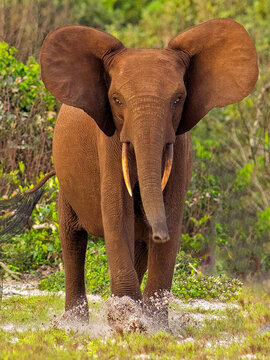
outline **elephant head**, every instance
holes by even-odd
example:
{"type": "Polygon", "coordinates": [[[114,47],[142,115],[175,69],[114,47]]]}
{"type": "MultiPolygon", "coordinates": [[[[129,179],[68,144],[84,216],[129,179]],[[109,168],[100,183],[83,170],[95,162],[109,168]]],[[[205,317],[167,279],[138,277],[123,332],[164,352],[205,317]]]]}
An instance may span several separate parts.
{"type": "Polygon", "coordinates": [[[152,229],[154,242],[163,242],[169,240],[162,190],[165,186],[169,176],[172,163],[173,145],[177,136],[188,131],[214,107],[220,107],[240,101],[252,91],[258,76],[258,70],[256,50],[249,35],[241,25],[230,19],[215,19],[194,27],[179,35],[170,41],[166,49],[128,49],[117,39],[106,33],[92,28],[80,26],[69,26],[60,28],[49,34],[44,42],[41,53],[41,62],[42,78],[47,89],[61,102],[82,109],[94,119],[99,127],[108,137],[117,132],[123,149],[122,158],[124,176],[128,191],[133,194],[129,179],[127,153],[131,148],[135,155],[138,178],[143,206],[148,222],[152,229]],[[162,180],[163,153],[168,154],[165,163],[165,173],[162,180]]]}

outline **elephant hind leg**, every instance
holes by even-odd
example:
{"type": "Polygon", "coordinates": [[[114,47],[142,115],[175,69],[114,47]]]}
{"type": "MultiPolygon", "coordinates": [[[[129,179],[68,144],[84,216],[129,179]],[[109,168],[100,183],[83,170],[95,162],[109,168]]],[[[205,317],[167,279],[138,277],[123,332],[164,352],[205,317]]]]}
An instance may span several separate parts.
{"type": "Polygon", "coordinates": [[[78,225],[78,220],[77,216],[65,198],[60,189],[59,196],[59,228],[63,257],[65,273],[65,282],[66,300],[65,304],[66,316],[69,320],[77,320],[88,321],[88,306],[85,289],[84,269],[87,244],[87,232],[78,225]]]}
{"type": "Polygon", "coordinates": [[[144,275],[147,269],[148,253],[148,246],[146,242],[142,240],[136,240],[135,243],[135,252],[134,265],[136,272],[138,276],[139,284],[141,285],[144,275]]]}

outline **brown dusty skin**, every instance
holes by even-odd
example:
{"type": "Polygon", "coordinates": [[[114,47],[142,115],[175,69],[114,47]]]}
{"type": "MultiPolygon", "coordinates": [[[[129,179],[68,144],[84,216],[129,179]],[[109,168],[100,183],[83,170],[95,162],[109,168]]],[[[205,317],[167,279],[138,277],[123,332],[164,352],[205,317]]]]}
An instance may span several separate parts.
{"type": "Polygon", "coordinates": [[[70,314],[77,305],[83,305],[83,316],[86,320],[88,309],[85,305],[84,267],[87,233],[105,238],[111,284],[111,293],[119,297],[127,296],[135,300],[143,300],[144,311],[160,316],[160,324],[167,326],[167,303],[162,301],[166,292],[170,290],[180,234],[184,201],[191,175],[192,162],[190,137],[188,131],[211,109],[240,101],[252,91],[258,77],[257,54],[250,36],[241,25],[230,19],[215,19],[190,29],[171,40],[167,49],[128,49],[118,40],[107,33],[85,26],[67,26],[50,33],[45,40],[41,52],[41,65],[42,77],[46,87],[56,98],[64,103],[59,113],[55,128],[53,150],[55,169],[60,185],[59,207],[60,233],[66,277],[66,308],[70,314]],[[174,144],[174,150],[170,145],[161,189],[163,149],[168,144],[174,144]],[[148,269],[148,278],[143,297],[139,284],[148,269]],[[127,143],[133,144],[134,156],[130,155],[128,164],[127,143]],[[139,186],[139,195],[134,191],[130,198],[131,190],[137,182],[139,186]],[[159,308],[149,300],[154,297],[161,304],[159,308]]]}

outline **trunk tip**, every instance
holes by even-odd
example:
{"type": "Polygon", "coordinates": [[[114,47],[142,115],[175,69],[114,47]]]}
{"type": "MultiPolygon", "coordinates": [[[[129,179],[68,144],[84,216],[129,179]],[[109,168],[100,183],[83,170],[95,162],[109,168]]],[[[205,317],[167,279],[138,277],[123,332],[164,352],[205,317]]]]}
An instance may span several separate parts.
{"type": "Polygon", "coordinates": [[[170,238],[167,229],[162,229],[162,228],[160,229],[153,229],[152,240],[156,243],[164,243],[170,240],[170,238]]]}

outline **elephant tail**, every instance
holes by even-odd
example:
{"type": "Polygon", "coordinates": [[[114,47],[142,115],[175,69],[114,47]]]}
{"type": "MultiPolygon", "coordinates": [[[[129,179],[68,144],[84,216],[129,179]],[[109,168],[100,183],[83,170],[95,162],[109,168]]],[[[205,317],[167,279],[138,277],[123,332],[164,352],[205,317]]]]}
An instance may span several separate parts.
{"type": "MultiPolygon", "coordinates": [[[[54,170],[50,171],[48,174],[47,173],[41,181],[32,188],[31,189],[26,191],[25,193],[28,194],[32,194],[34,193],[39,189],[46,183],[49,178],[51,178],[51,177],[56,175],[56,171],[54,170]]],[[[1,206],[0,208],[1,210],[1,206]]]]}
{"type": "Polygon", "coordinates": [[[15,235],[21,232],[28,223],[30,217],[37,203],[40,199],[44,192],[43,186],[47,180],[56,174],[55,170],[52,170],[37,184],[31,189],[26,191],[24,194],[19,194],[9,199],[0,200],[0,243],[5,242],[11,238],[15,235]]]}

